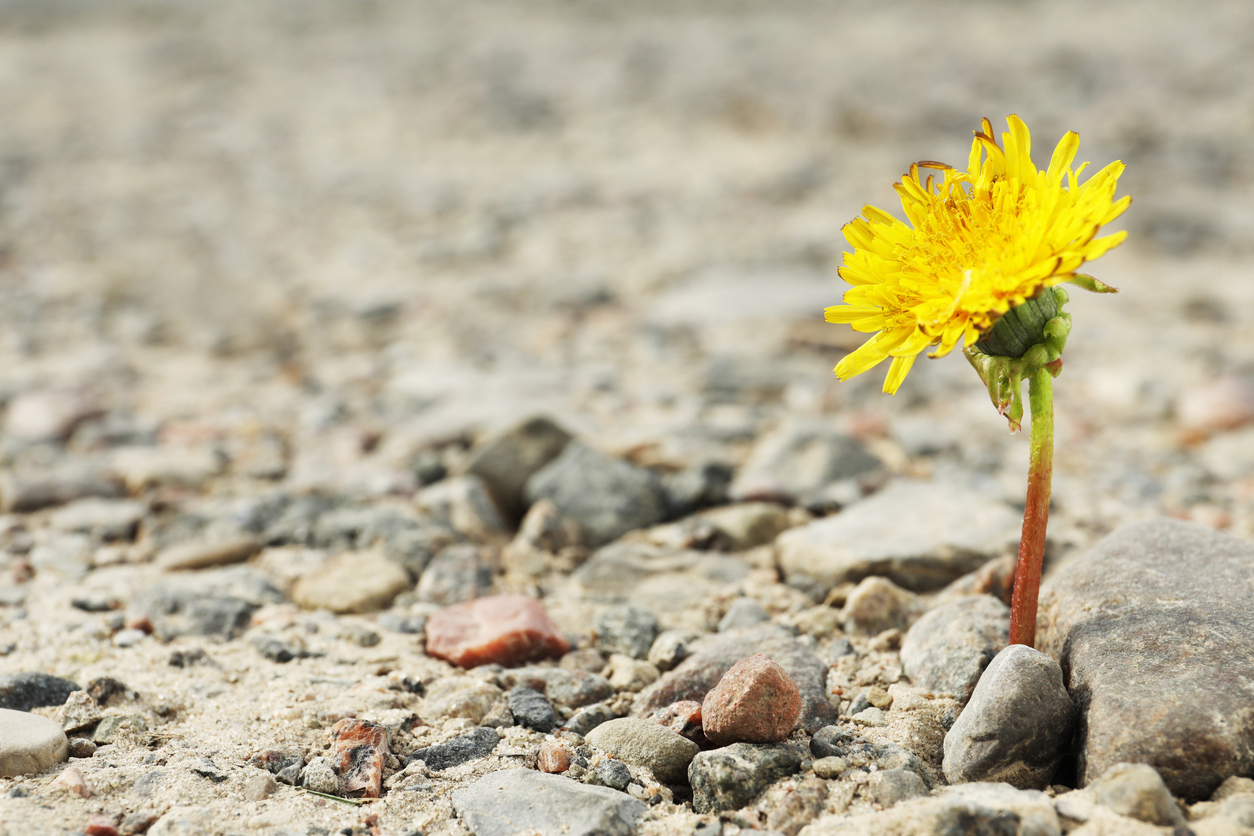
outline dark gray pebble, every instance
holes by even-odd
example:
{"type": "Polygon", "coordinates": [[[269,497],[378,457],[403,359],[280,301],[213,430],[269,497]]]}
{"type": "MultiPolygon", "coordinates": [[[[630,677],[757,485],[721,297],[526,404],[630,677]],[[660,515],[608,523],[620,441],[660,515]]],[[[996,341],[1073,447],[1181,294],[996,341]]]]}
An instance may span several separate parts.
{"type": "Polygon", "coordinates": [[[0,675],[0,708],[22,711],[29,711],[35,707],[63,705],[70,694],[81,689],[78,684],[70,680],[38,672],[20,672],[20,673],[0,675]]]}
{"type": "Polygon", "coordinates": [[[593,769],[587,779],[587,783],[608,787],[624,793],[632,780],[632,777],[628,768],[623,762],[612,759],[605,759],[593,769]]]}
{"type": "Polygon", "coordinates": [[[714,813],[739,809],[749,804],[775,780],[800,771],[801,755],[795,748],[784,744],[763,745],[744,743],[737,743],[724,748],[697,754],[689,765],[688,775],[693,791],[693,809],[699,813],[714,813]]]}
{"type": "Polygon", "coordinates": [[[551,731],[557,724],[555,712],[549,701],[541,692],[525,687],[515,687],[510,690],[507,696],[509,709],[514,718],[516,724],[543,733],[551,731]]]}
{"type": "Polygon", "coordinates": [[[656,614],[645,608],[629,604],[612,606],[600,613],[594,621],[598,647],[606,653],[620,653],[639,659],[645,658],[660,631],[660,624],[656,614]]]}
{"type": "Polygon", "coordinates": [[[617,717],[607,706],[598,704],[590,706],[574,714],[566,724],[566,728],[575,733],[586,737],[589,732],[604,723],[617,717]]]}
{"type": "Polygon", "coordinates": [[[437,745],[417,750],[406,759],[406,765],[416,760],[423,760],[429,769],[438,771],[450,768],[477,758],[486,757],[494,750],[500,739],[499,734],[492,728],[478,728],[437,745]]]}

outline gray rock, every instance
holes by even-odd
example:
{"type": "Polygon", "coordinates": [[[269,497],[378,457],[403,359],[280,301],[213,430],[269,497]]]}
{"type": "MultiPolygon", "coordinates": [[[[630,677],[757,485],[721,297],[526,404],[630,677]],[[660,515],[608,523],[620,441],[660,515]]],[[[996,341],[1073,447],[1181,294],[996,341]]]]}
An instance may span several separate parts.
{"type": "Polygon", "coordinates": [[[664,672],[672,669],[688,657],[690,651],[688,645],[700,636],[697,634],[679,630],[667,630],[658,634],[647,655],[647,660],[660,670],[664,672]]]}
{"type": "Polygon", "coordinates": [[[301,774],[302,786],[312,791],[332,795],[338,795],[340,791],[340,780],[334,769],[330,760],[324,757],[314,757],[306,764],[301,774]]]}
{"type": "Polygon", "coordinates": [[[737,743],[730,746],[696,755],[688,769],[688,778],[693,790],[693,809],[699,813],[715,813],[739,809],[749,804],[774,781],[800,771],[801,755],[794,748],[784,744],[759,744],[737,743]]]}
{"type": "Polygon", "coordinates": [[[414,499],[418,507],[455,531],[476,542],[502,542],[508,538],[510,529],[482,479],[474,475],[467,475],[442,481],[420,490],[414,499]]]}
{"type": "Polygon", "coordinates": [[[416,587],[416,596],[420,601],[445,605],[464,602],[489,594],[492,588],[493,563],[483,549],[471,544],[458,544],[445,547],[432,559],[423,572],[416,587]]]}
{"type": "Polygon", "coordinates": [[[100,745],[104,745],[116,742],[119,736],[124,730],[129,729],[133,732],[142,732],[148,730],[148,722],[143,714],[126,714],[124,715],[109,715],[104,717],[96,727],[92,735],[92,741],[100,745]]]}
{"type": "Polygon", "coordinates": [[[139,523],[147,512],[147,505],[138,501],[89,497],[76,500],[53,512],[48,520],[51,526],[59,530],[86,534],[101,540],[133,540],[139,523]]]}
{"type": "Polygon", "coordinates": [[[520,519],[527,505],[524,490],[528,479],[561,453],[571,439],[568,432],[547,417],[533,417],[477,445],[473,451],[467,464],[467,471],[483,479],[503,512],[514,521],[520,519]]]}
{"type": "Polygon", "coordinates": [[[247,628],[252,612],[265,603],[284,602],[284,597],[269,581],[249,567],[237,566],[174,577],[146,588],[137,593],[129,608],[132,614],[148,615],[159,638],[168,639],[183,635],[202,635],[232,638],[247,628]]]}
{"type": "Polygon", "coordinates": [[[440,525],[425,525],[413,527],[405,527],[389,532],[375,543],[381,546],[386,557],[401,566],[408,574],[411,580],[416,581],[434,556],[442,549],[456,542],[457,536],[451,529],[440,525]]]}
{"type": "Polygon", "coordinates": [[[36,707],[63,705],[72,693],[82,689],[78,684],[70,680],[39,672],[21,672],[0,675],[0,709],[6,709],[27,712],[36,707]]]}
{"type": "Polygon", "coordinates": [[[474,759],[486,757],[494,750],[500,740],[500,736],[493,728],[477,728],[442,743],[414,751],[406,760],[406,764],[421,759],[429,769],[439,771],[460,765],[474,759]]]}
{"type": "Polygon", "coordinates": [[[1067,673],[1069,689],[1080,711],[1077,772],[1080,783],[1090,783],[1117,762],[1147,763],[1157,770],[1173,794],[1190,800],[1205,798],[1229,775],[1254,774],[1254,750],[1248,744],[1254,733],[1254,655],[1254,612],[1250,577],[1254,577],[1254,544],[1190,524],[1160,518],[1123,527],[1062,567],[1044,586],[1038,630],[1040,649],[1057,659],[1067,673]]]}
{"type": "Polygon", "coordinates": [[[1043,789],[1050,785],[1054,773],[1071,742],[1076,723],[1076,709],[1064,686],[1062,670],[1051,658],[1024,645],[1012,645],[1002,650],[986,668],[964,710],[945,736],[943,769],[946,777],[953,784],[969,782],[1006,782],[1019,789],[1043,789]]]}
{"type": "Polygon", "coordinates": [[[727,611],[720,620],[718,626],[719,632],[726,632],[732,630],[752,628],[770,621],[770,615],[762,605],[755,598],[741,597],[734,600],[729,606],[727,611]]]}
{"type": "Polygon", "coordinates": [[[923,606],[918,596],[898,586],[887,578],[872,576],[862,580],[848,595],[842,613],[845,632],[857,635],[874,635],[889,629],[906,630],[922,612],[923,606]]]}
{"type": "Polygon", "coordinates": [[[935,692],[954,695],[961,703],[968,700],[985,668],[1006,645],[1009,631],[1009,607],[989,595],[973,595],[957,599],[927,612],[909,629],[902,643],[901,658],[904,671],[915,684],[935,692]]]}
{"type": "Polygon", "coordinates": [[[647,656],[660,629],[658,618],[651,610],[628,604],[613,606],[601,612],[594,621],[598,647],[606,653],[620,653],[640,660],[647,656]]]}
{"type": "Polygon", "coordinates": [[[606,759],[596,766],[588,776],[586,783],[607,787],[621,792],[625,792],[632,779],[629,769],[622,761],[611,759],[606,759]]]}
{"type": "Polygon", "coordinates": [[[802,645],[784,628],[774,625],[767,625],[747,630],[737,630],[703,637],[691,645],[691,655],[681,664],[643,692],[634,703],[633,712],[636,716],[646,717],[661,708],[681,700],[701,701],[734,663],[746,657],[760,652],[781,665],[797,685],[802,697],[802,710],[797,724],[808,731],[816,730],[832,722],[836,714],[827,698],[825,687],[827,665],[808,648],[802,645]]]}
{"type": "Polygon", "coordinates": [[[7,472],[0,476],[0,510],[5,512],[24,513],[65,504],[76,500],[90,497],[109,498],[125,498],[126,488],[120,479],[111,472],[74,465],[51,469],[41,469],[36,473],[19,473],[7,472]]]}
{"type": "Polygon", "coordinates": [[[621,542],[605,546],[597,551],[574,572],[578,593],[596,600],[634,603],[657,611],[678,612],[692,608],[705,597],[722,587],[743,580],[749,573],[749,565],[740,558],[691,550],[660,547],[638,542],[621,542]]]}
{"type": "Polygon", "coordinates": [[[544,733],[551,731],[556,725],[556,715],[550,702],[543,694],[533,689],[522,687],[514,687],[507,694],[508,706],[516,724],[544,733]]]}
{"type": "Polygon", "coordinates": [[[258,553],[264,545],[260,539],[250,535],[231,537],[219,540],[211,540],[180,543],[164,550],[155,561],[160,568],[170,571],[192,570],[243,562],[258,553]]]}
{"type": "Polygon", "coordinates": [[[68,753],[67,738],[60,725],[50,719],[21,710],[0,708],[0,777],[9,777],[39,772],[58,762],[66,760],[68,753]]]}
{"type": "Polygon", "coordinates": [[[735,501],[766,500],[805,504],[831,483],[858,476],[881,467],[881,462],[858,442],[826,425],[801,422],[787,422],[757,442],[749,458],[731,485],[730,495],[735,501]]]}
{"type": "Polygon", "coordinates": [[[565,725],[573,733],[586,737],[592,730],[617,717],[606,705],[593,705],[575,713],[565,725]]]}
{"type": "Polygon", "coordinates": [[[777,538],[779,562],[786,575],[805,573],[830,587],[845,581],[856,582],[870,575],[884,575],[900,586],[917,592],[937,589],[1018,544],[1022,519],[1009,506],[959,484],[943,482],[896,481],[876,494],[838,513],[786,531],[777,538]]]}
{"type": "Polygon", "coordinates": [[[684,781],[690,763],[699,750],[697,744],[658,723],[636,718],[620,718],[600,724],[587,735],[587,742],[611,756],[627,763],[649,768],[660,782],[679,783],[684,781]]]}
{"type": "Polygon", "coordinates": [[[900,802],[927,795],[929,791],[927,785],[915,772],[902,768],[874,772],[869,776],[868,787],[872,798],[886,809],[900,802]]]}
{"type": "Polygon", "coordinates": [[[594,548],[607,543],[632,530],[647,527],[663,520],[667,512],[666,496],[659,478],[650,471],[608,456],[576,442],[570,442],[562,453],[527,481],[525,492],[528,503],[549,498],[563,515],[578,523],[588,545],[594,548]]]}
{"type": "Polygon", "coordinates": [[[488,774],[469,786],[452,793],[452,805],[457,814],[475,836],[515,836],[520,833],[538,833],[549,836],[631,836],[647,810],[644,804],[621,792],[603,787],[589,786],[564,777],[526,769],[507,769],[488,774]]]}
{"type": "Polygon", "coordinates": [[[732,477],[732,469],[726,465],[718,463],[705,463],[674,473],[664,474],[661,479],[667,502],[667,517],[673,519],[686,516],[701,508],[720,504],[726,501],[729,487],[732,477]]]}
{"type": "Polygon", "coordinates": [[[969,833],[990,834],[1013,833],[1019,836],[1060,836],[1061,827],[1051,799],[1042,792],[1030,790],[1018,790],[1004,783],[972,783],[945,788],[939,800],[939,809],[933,829],[918,831],[932,833],[969,833]]]}
{"type": "Polygon", "coordinates": [[[507,687],[523,686],[542,692],[552,703],[571,708],[581,707],[609,698],[615,690],[605,677],[581,669],[552,668],[537,666],[527,666],[503,672],[500,677],[501,683],[507,687]]]}
{"type": "Polygon", "coordinates": [[[1099,804],[1121,815],[1159,826],[1177,827],[1185,824],[1184,816],[1157,771],[1147,764],[1117,763],[1108,768],[1098,780],[1089,785],[1088,790],[1093,799],[1099,804]]]}

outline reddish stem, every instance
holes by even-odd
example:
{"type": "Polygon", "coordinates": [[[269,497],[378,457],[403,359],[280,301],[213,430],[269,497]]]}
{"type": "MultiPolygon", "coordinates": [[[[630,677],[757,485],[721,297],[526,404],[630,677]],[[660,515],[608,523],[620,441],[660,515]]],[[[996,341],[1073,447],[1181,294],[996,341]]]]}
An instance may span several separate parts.
{"type": "Polygon", "coordinates": [[[1034,647],[1039,591],[1041,578],[1052,481],[1053,433],[1052,377],[1046,369],[1037,369],[1029,379],[1029,401],[1031,413],[1031,451],[1025,512],[1013,589],[1009,642],[1034,647]]]}

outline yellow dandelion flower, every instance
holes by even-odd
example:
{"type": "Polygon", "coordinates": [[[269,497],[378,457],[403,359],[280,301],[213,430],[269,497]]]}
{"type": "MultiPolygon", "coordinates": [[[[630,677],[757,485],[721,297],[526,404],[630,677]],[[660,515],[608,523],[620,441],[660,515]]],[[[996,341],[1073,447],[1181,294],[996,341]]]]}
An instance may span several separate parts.
{"type": "Polygon", "coordinates": [[[1072,168],[1080,139],[1070,131],[1058,142],[1047,170],[1039,171],[1031,161],[1029,129],[1018,116],[1011,115],[999,147],[987,118],[975,134],[966,171],[928,160],[911,165],[909,174],[895,185],[909,224],[870,204],[842,230],[855,252],[846,254],[839,274],[852,286],[844,295],[844,304],[825,309],[828,322],[849,324],[857,331],[878,333],[836,365],[835,374],[843,380],[893,358],[883,391],[895,394],[920,351],[935,345],[934,358],[950,353],[961,339],[970,346],[987,333],[1004,313],[1050,287],[1070,280],[1091,288],[1102,285],[1075,270],[1123,242],[1126,232],[1097,237],[1099,229],[1119,216],[1130,204],[1130,196],[1114,200],[1117,180],[1126,166],[1116,160],[1081,183],[1079,178],[1089,163],[1072,168]],[[923,179],[921,169],[933,170],[923,179]]]}

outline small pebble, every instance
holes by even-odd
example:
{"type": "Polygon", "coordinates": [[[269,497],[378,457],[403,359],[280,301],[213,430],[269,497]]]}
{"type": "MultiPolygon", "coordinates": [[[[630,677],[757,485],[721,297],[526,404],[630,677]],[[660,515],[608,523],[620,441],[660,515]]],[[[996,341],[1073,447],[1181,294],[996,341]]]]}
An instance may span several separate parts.
{"type": "Polygon", "coordinates": [[[292,588],[291,597],[294,602],[307,609],[327,609],[337,613],[362,613],[385,609],[402,592],[410,587],[409,577],[403,568],[378,551],[346,552],[333,556],[314,572],[298,579],[292,588]]]}
{"type": "Polygon", "coordinates": [[[264,773],[257,773],[246,779],[242,788],[242,794],[248,801],[259,801],[272,795],[277,789],[277,784],[271,775],[264,773]]]}
{"type": "Polygon", "coordinates": [[[684,631],[674,630],[668,630],[659,634],[648,652],[647,660],[654,665],[661,671],[669,671],[685,660],[689,654],[688,645],[695,635],[684,631]]]}
{"type": "Polygon", "coordinates": [[[1184,816],[1158,772],[1148,764],[1117,763],[1106,770],[1099,779],[1088,786],[1087,791],[1097,803],[1121,815],[1158,826],[1179,827],[1185,824],[1184,816]]]}
{"type": "Polygon", "coordinates": [[[62,788],[73,794],[83,798],[94,796],[94,790],[87,782],[81,768],[71,766],[62,771],[58,777],[51,783],[55,786],[62,788]]]}
{"type": "Polygon", "coordinates": [[[570,754],[565,747],[558,743],[551,741],[545,741],[540,747],[537,756],[537,767],[540,771],[548,773],[559,773],[564,772],[570,767],[571,761],[570,754]]]}
{"type": "Polygon", "coordinates": [[[509,709],[517,724],[541,733],[549,733],[557,724],[555,712],[549,700],[541,693],[533,689],[522,687],[515,687],[508,692],[507,696],[509,709]]]}
{"type": "Polygon", "coordinates": [[[500,735],[492,728],[477,728],[439,744],[417,750],[406,758],[406,764],[419,760],[424,761],[429,769],[436,771],[447,769],[478,758],[488,757],[500,741],[500,735]]]}
{"type": "Polygon", "coordinates": [[[620,654],[615,654],[610,657],[605,673],[615,690],[622,691],[637,692],[656,681],[661,674],[656,667],[648,662],[620,654]]]}
{"type": "Polygon", "coordinates": [[[832,779],[837,778],[849,768],[846,760],[840,757],[834,756],[828,756],[817,759],[813,762],[812,767],[814,772],[818,777],[826,779],[832,779]]]}
{"type": "Polygon", "coordinates": [[[83,831],[86,836],[119,836],[118,826],[122,819],[121,814],[109,815],[98,813],[90,817],[83,831]]]}
{"type": "Polygon", "coordinates": [[[68,739],[68,753],[69,757],[78,758],[91,758],[97,750],[97,744],[87,738],[77,737],[68,739]]]}
{"type": "Polygon", "coordinates": [[[252,537],[238,537],[216,542],[200,542],[182,543],[168,548],[157,556],[155,562],[158,567],[168,571],[185,571],[243,562],[260,552],[264,544],[259,539],[252,537]]]}
{"type": "Polygon", "coordinates": [[[138,629],[124,629],[114,634],[112,638],[112,642],[116,647],[123,648],[129,648],[148,638],[148,633],[138,629]]]}
{"type": "Polygon", "coordinates": [[[611,759],[605,759],[592,770],[587,779],[587,783],[608,787],[621,792],[626,790],[632,779],[629,769],[622,761],[611,759]]]}
{"type": "Polygon", "coordinates": [[[706,696],[702,704],[702,723],[705,736],[717,746],[738,742],[773,743],[787,737],[793,730],[801,711],[801,696],[796,684],[781,666],[762,654],[755,654],[734,664],[706,696]]]}
{"type": "Polygon", "coordinates": [[[307,789],[325,794],[338,795],[340,791],[340,781],[330,761],[324,757],[318,757],[310,760],[306,765],[302,773],[302,785],[307,789]]]}
{"type": "Polygon", "coordinates": [[[651,715],[649,719],[666,727],[701,746],[705,746],[707,741],[702,728],[702,704],[693,700],[682,700],[658,710],[651,715]]]}
{"type": "Polygon", "coordinates": [[[428,619],[426,649],[428,654],[466,668],[492,663],[510,666],[537,659],[559,657],[570,649],[570,644],[539,602],[521,595],[507,594],[482,598],[447,607],[435,613],[428,619]]]}
{"type": "Polygon", "coordinates": [[[883,710],[873,706],[861,710],[857,713],[852,715],[851,719],[864,725],[875,727],[882,727],[887,725],[887,718],[883,710]]]}
{"type": "Polygon", "coordinates": [[[845,632],[856,635],[876,635],[888,629],[904,630],[922,613],[923,607],[919,596],[900,587],[887,578],[876,576],[871,576],[862,580],[849,594],[842,612],[845,632]]]}

